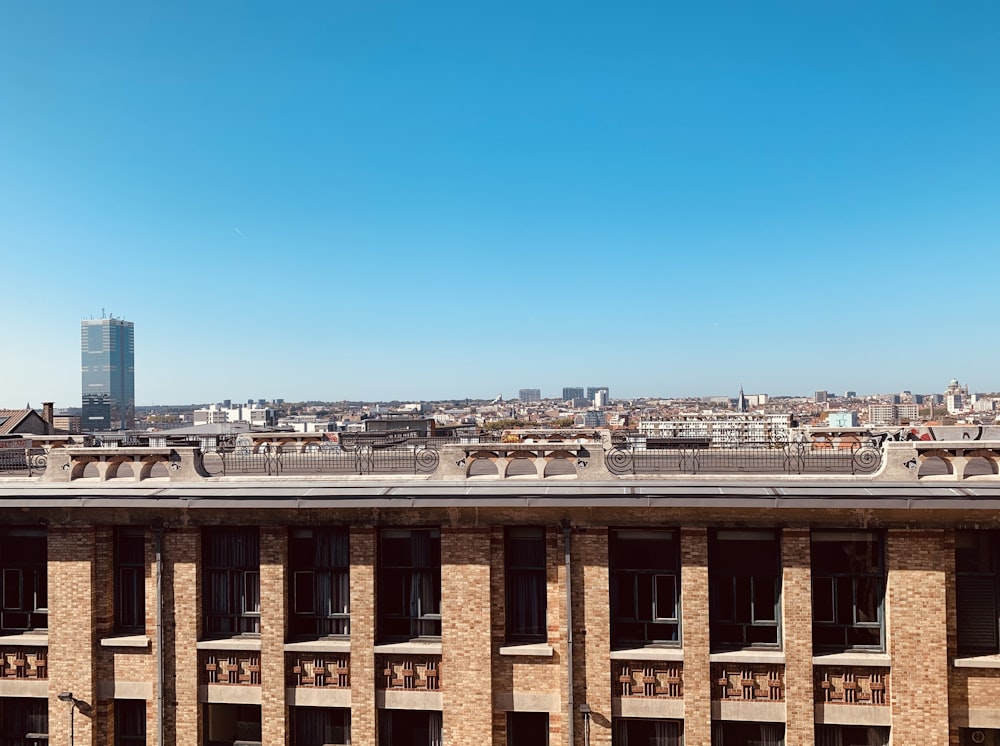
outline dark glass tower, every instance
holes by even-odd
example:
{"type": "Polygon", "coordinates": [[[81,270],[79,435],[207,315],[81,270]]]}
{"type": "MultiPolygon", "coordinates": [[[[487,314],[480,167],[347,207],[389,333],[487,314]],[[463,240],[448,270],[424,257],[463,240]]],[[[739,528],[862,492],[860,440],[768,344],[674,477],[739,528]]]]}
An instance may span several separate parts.
{"type": "Polygon", "coordinates": [[[129,429],[134,427],[135,402],[134,385],[134,326],[132,322],[113,318],[104,318],[96,320],[84,320],[81,325],[82,419],[82,426],[85,431],[103,431],[129,429]]]}

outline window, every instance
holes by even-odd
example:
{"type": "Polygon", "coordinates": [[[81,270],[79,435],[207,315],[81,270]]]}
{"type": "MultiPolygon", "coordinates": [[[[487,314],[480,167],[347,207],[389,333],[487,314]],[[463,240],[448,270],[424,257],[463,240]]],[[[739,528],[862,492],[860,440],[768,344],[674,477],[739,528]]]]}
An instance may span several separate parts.
{"type": "Polygon", "coordinates": [[[346,708],[302,707],[291,707],[293,740],[291,746],[345,746],[350,744],[350,710],[346,708]]]}
{"type": "Polygon", "coordinates": [[[0,612],[0,631],[9,632],[42,629],[47,628],[47,539],[45,530],[33,528],[9,528],[0,533],[0,583],[2,587],[2,608],[0,612]]]}
{"type": "Polygon", "coordinates": [[[970,531],[956,531],[956,590],[958,646],[960,654],[994,654],[1000,652],[1000,640],[998,636],[998,582],[1000,578],[997,559],[998,547],[997,533],[990,531],[970,531]]]}
{"type": "Polygon", "coordinates": [[[0,746],[46,746],[48,742],[48,701],[44,699],[12,698],[2,697],[0,701],[0,746]]]}
{"type": "Polygon", "coordinates": [[[204,723],[205,745],[213,746],[261,746],[262,736],[262,714],[260,705],[225,704],[209,703],[204,706],[204,723]]]}
{"type": "Polygon", "coordinates": [[[779,630],[780,584],[780,543],[776,531],[718,530],[711,537],[709,547],[711,641],[714,649],[730,649],[757,646],[777,647],[780,641],[779,630]]]}
{"type": "Polygon", "coordinates": [[[380,533],[380,572],[378,580],[378,614],[379,638],[386,641],[399,641],[422,637],[439,637],[441,633],[440,598],[441,574],[440,529],[401,530],[388,528],[380,533]]]}
{"type": "Polygon", "coordinates": [[[784,723],[719,721],[713,721],[712,726],[712,746],[784,746],[784,723]]]}
{"type": "Polygon", "coordinates": [[[291,603],[290,632],[297,639],[349,634],[349,530],[345,527],[293,529],[289,534],[289,551],[291,603]]]}
{"type": "Polygon", "coordinates": [[[145,534],[142,528],[117,528],[115,532],[114,558],[115,564],[114,588],[115,600],[115,627],[117,631],[141,633],[145,632],[145,534]]]}
{"type": "Polygon", "coordinates": [[[541,712],[507,712],[507,746],[548,746],[548,714],[541,712]]]}
{"type": "Polygon", "coordinates": [[[506,625],[506,636],[508,641],[526,643],[543,642],[547,639],[546,618],[546,552],[545,531],[544,527],[515,527],[506,529],[505,541],[506,625]]]}
{"type": "Polygon", "coordinates": [[[815,725],[815,743],[819,746],[886,746],[889,742],[889,727],[871,726],[823,725],[815,725]]]}
{"type": "Polygon", "coordinates": [[[613,722],[612,739],[613,746],[681,746],[681,722],[672,720],[625,718],[614,718],[613,722]]]}
{"type": "Polygon", "coordinates": [[[146,702],[142,700],[115,700],[114,705],[115,729],[115,746],[144,746],[146,742],[146,702]]]}
{"type": "Polygon", "coordinates": [[[639,530],[621,529],[611,531],[610,562],[612,644],[618,647],[656,643],[679,644],[679,549],[676,532],[667,530],[639,530]]]}
{"type": "Polygon", "coordinates": [[[260,607],[259,532],[257,528],[227,528],[206,530],[203,536],[204,591],[203,602],[205,613],[205,635],[210,636],[230,636],[242,634],[258,634],[260,630],[260,607]]]}
{"type": "Polygon", "coordinates": [[[885,588],[884,552],[882,536],[877,532],[813,531],[811,548],[812,576],[813,640],[815,650],[874,649],[883,649],[883,604],[885,588]]]}
{"type": "Polygon", "coordinates": [[[389,710],[383,709],[379,711],[378,734],[378,746],[442,746],[442,716],[440,712],[434,711],[404,710],[389,710]]]}

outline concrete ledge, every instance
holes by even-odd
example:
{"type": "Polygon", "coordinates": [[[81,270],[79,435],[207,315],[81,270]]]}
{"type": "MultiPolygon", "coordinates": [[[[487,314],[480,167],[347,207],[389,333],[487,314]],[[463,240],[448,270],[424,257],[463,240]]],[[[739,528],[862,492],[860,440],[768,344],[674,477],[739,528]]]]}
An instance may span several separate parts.
{"type": "Polygon", "coordinates": [[[977,656],[957,658],[953,659],[953,667],[958,668],[987,669],[1000,669],[1000,655],[989,655],[987,656],[977,656]]]}
{"type": "Polygon", "coordinates": [[[710,654],[709,659],[711,663],[735,663],[758,664],[785,664],[785,655],[783,651],[775,650],[749,650],[731,651],[710,654]]]}
{"type": "Polygon", "coordinates": [[[680,699],[615,697],[612,701],[612,717],[619,717],[658,718],[683,719],[684,715],[684,700],[680,699]]]}
{"type": "Polygon", "coordinates": [[[40,634],[24,633],[26,634],[0,636],[0,646],[17,646],[48,647],[48,634],[40,634]]]}
{"type": "Polygon", "coordinates": [[[319,652],[342,653],[350,653],[351,646],[349,640],[316,640],[288,643],[284,645],[285,652],[319,652]]]}
{"type": "Polygon", "coordinates": [[[102,679],[97,682],[96,690],[98,699],[126,699],[151,701],[153,697],[153,682],[133,682],[116,680],[102,679]]]}
{"type": "Polygon", "coordinates": [[[643,647],[634,649],[614,650],[610,652],[610,660],[663,661],[683,661],[683,650],[679,648],[643,647]]]}
{"type": "Polygon", "coordinates": [[[561,711],[562,699],[560,693],[541,693],[535,694],[504,692],[495,692],[493,698],[494,710],[500,712],[512,711],[519,712],[538,712],[557,713],[561,711]]]}
{"type": "Polygon", "coordinates": [[[260,686],[209,684],[207,685],[199,685],[199,701],[205,703],[220,703],[254,705],[260,705],[262,701],[262,692],[260,686]]]}
{"type": "Polygon", "coordinates": [[[524,656],[551,657],[554,653],[553,647],[546,643],[538,643],[534,644],[516,645],[500,646],[499,651],[500,656],[524,656]]]}
{"type": "Polygon", "coordinates": [[[443,697],[441,691],[376,690],[376,707],[382,709],[417,710],[434,710],[439,711],[443,710],[443,697]]]}
{"type": "Polygon", "coordinates": [[[0,679],[0,697],[13,697],[44,698],[48,698],[48,680],[18,680],[0,679]]]}
{"type": "Polygon", "coordinates": [[[442,646],[440,642],[405,642],[399,643],[374,645],[374,654],[380,654],[417,655],[442,655],[442,646]]]}
{"type": "Polygon", "coordinates": [[[351,690],[347,688],[323,688],[290,687],[286,689],[286,703],[292,706],[351,708],[351,690]]]}
{"type": "MultiPolygon", "coordinates": [[[[969,708],[966,726],[972,728],[1000,729],[1000,709],[988,708],[969,708]]],[[[964,724],[959,723],[959,728],[964,724]]]]}
{"type": "Polygon", "coordinates": [[[845,704],[829,704],[821,703],[815,705],[815,723],[820,724],[833,724],[871,726],[891,726],[892,722],[890,706],[857,705],[845,704]]]}
{"type": "Polygon", "coordinates": [[[129,635],[127,636],[118,636],[102,638],[99,644],[104,647],[148,648],[150,645],[150,638],[145,635],[129,635]]]}
{"type": "Polygon", "coordinates": [[[785,702],[757,701],[712,701],[711,707],[713,719],[731,721],[776,722],[784,722],[786,718],[785,702]]]}
{"type": "Polygon", "coordinates": [[[886,653],[874,653],[857,652],[855,653],[839,653],[814,656],[812,660],[814,665],[821,666],[852,666],[891,667],[891,656],[886,653]]]}
{"type": "Polygon", "coordinates": [[[212,640],[198,641],[196,644],[196,649],[201,650],[253,651],[261,651],[261,643],[259,638],[249,638],[235,637],[212,640]]]}

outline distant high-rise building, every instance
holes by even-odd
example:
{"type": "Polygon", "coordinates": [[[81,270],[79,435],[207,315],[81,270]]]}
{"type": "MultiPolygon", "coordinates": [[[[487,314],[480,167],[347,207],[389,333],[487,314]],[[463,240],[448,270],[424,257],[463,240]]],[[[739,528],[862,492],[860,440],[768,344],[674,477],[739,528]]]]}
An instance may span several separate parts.
{"type": "Polygon", "coordinates": [[[592,401],[593,401],[595,396],[598,391],[604,391],[608,399],[610,400],[610,394],[608,386],[596,386],[587,388],[586,397],[592,401]]]}
{"type": "Polygon", "coordinates": [[[583,387],[564,387],[562,390],[562,400],[565,401],[579,399],[583,399],[585,395],[585,391],[583,387]]]}
{"type": "Polygon", "coordinates": [[[82,429],[86,431],[104,431],[130,429],[134,427],[135,407],[134,374],[134,323],[113,317],[83,321],[81,325],[82,421],[82,429]]]}
{"type": "Polygon", "coordinates": [[[518,394],[520,402],[535,402],[540,401],[541,397],[540,389],[520,389],[518,394]]]}
{"type": "Polygon", "coordinates": [[[857,397],[857,391],[848,390],[844,393],[845,398],[852,399],[857,397]]]}
{"type": "Polygon", "coordinates": [[[736,402],[735,408],[737,412],[742,412],[744,413],[749,411],[749,403],[744,393],[743,387],[741,386],[736,402]]]}
{"type": "Polygon", "coordinates": [[[594,407],[599,409],[608,405],[608,393],[606,388],[599,388],[594,392],[593,403],[594,407]]]}
{"type": "Polygon", "coordinates": [[[814,395],[814,403],[825,403],[828,401],[829,395],[827,391],[823,390],[824,391],[816,391],[814,395]]]}

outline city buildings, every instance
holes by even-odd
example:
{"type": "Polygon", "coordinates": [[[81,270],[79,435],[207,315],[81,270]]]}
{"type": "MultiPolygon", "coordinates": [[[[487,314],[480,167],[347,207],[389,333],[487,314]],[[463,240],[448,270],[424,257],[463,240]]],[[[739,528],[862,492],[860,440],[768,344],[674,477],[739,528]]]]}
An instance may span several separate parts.
{"type": "Polygon", "coordinates": [[[541,393],[540,389],[519,389],[518,399],[523,403],[537,402],[541,400],[541,393]]]}
{"type": "Polygon", "coordinates": [[[308,433],[248,433],[231,452],[184,448],[51,448],[43,474],[0,477],[0,583],[0,741],[37,746],[279,744],[574,746],[710,744],[915,744],[935,746],[995,743],[1000,734],[1000,475],[1000,442],[947,439],[882,443],[810,431],[774,447],[645,450],[609,432],[539,431],[463,443],[433,440],[402,446],[346,439],[336,451],[312,449],[308,433]]]}
{"type": "Polygon", "coordinates": [[[88,431],[126,430],[134,427],[135,409],[134,326],[132,322],[112,317],[82,321],[81,326],[82,420],[82,427],[88,431]]]}
{"type": "Polygon", "coordinates": [[[585,391],[583,387],[564,387],[562,390],[562,401],[568,401],[586,398],[585,397],[585,391]]]}

